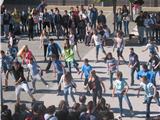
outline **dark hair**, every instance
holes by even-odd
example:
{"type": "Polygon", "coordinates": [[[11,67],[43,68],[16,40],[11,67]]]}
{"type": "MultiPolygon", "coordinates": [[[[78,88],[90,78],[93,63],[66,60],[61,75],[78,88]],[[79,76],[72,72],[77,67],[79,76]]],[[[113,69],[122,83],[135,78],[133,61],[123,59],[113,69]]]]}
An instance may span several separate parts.
{"type": "Polygon", "coordinates": [[[86,57],[84,60],[85,63],[88,63],[89,61],[86,57]]]}
{"type": "Polygon", "coordinates": [[[74,106],[73,104],[72,109],[77,111],[78,110],[80,109],[80,104],[78,103],[74,103],[74,106]]]}
{"type": "Polygon", "coordinates": [[[2,50],[1,49],[1,54],[5,54],[6,53],[2,50]]]}
{"type": "Polygon", "coordinates": [[[106,61],[106,60],[114,58],[113,57],[111,52],[108,52],[104,60],[106,61]],[[108,57],[111,56],[111,58],[108,57]]]}
{"type": "Polygon", "coordinates": [[[55,112],[56,108],[54,105],[49,106],[46,110],[46,113],[53,114],[55,112]]]}
{"type": "Polygon", "coordinates": [[[84,103],[86,102],[86,96],[85,95],[81,95],[80,97],[79,95],[79,102],[84,103]]]}
{"type": "Polygon", "coordinates": [[[93,110],[94,106],[93,101],[89,101],[87,105],[87,109],[91,111],[93,110]]]}
{"type": "Polygon", "coordinates": [[[133,51],[134,49],[135,48],[131,48],[129,49],[133,51]]]}
{"type": "Polygon", "coordinates": [[[144,69],[148,69],[148,66],[146,64],[142,64],[142,68],[144,69]]]}
{"type": "Polygon", "coordinates": [[[54,41],[54,39],[52,38],[50,38],[50,41],[54,41]]]}

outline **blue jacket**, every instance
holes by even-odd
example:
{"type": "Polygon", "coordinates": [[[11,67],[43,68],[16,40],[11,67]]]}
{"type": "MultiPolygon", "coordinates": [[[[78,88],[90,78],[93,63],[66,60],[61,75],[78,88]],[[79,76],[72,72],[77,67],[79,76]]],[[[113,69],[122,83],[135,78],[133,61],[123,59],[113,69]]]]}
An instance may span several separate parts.
{"type": "Polygon", "coordinates": [[[47,55],[48,57],[54,54],[57,56],[59,56],[59,52],[61,54],[62,53],[61,50],[60,46],[56,43],[54,43],[55,47],[53,47],[53,44],[49,43],[47,49],[47,55]]]}
{"type": "Polygon", "coordinates": [[[142,70],[138,72],[137,75],[137,79],[138,81],[141,77],[146,76],[148,80],[148,82],[155,84],[155,72],[147,70],[147,71],[142,70]]]}

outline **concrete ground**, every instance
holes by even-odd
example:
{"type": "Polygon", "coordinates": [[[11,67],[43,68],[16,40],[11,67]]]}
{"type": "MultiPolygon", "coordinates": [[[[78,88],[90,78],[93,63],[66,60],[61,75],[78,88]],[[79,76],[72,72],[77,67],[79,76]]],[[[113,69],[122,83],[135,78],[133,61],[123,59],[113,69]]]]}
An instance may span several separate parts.
{"type": "MultiPolygon", "coordinates": [[[[83,45],[85,44],[80,43],[78,44],[80,53],[81,57],[82,55],[82,60],[86,58],[90,59],[90,63],[97,72],[97,74],[100,78],[104,80],[105,85],[106,89],[106,93],[103,94],[103,96],[106,100],[111,106],[111,110],[115,113],[115,116],[119,115],[118,111],[119,103],[118,105],[118,100],[116,97],[112,98],[111,95],[111,90],[109,90],[109,77],[106,72],[107,72],[105,62],[104,64],[101,58],[105,56],[100,52],[99,59],[100,57],[100,62],[96,63],[94,62],[95,60],[95,48],[91,46],[92,47],[87,47],[83,45]]],[[[64,99],[63,95],[57,96],[56,93],[57,85],[55,82],[55,78],[52,73],[49,73],[45,74],[44,72],[44,79],[49,83],[50,87],[46,88],[40,81],[37,81],[37,92],[38,93],[34,94],[35,98],[39,101],[43,101],[46,106],[53,105],[53,104],[57,106],[60,100],[64,99]]],[[[130,88],[128,92],[129,97],[133,106],[133,109],[135,114],[132,118],[128,113],[129,111],[128,107],[124,101],[123,108],[124,106],[124,112],[127,116],[122,119],[125,120],[143,120],[145,119],[145,115],[146,105],[142,103],[143,101],[143,96],[144,92],[141,92],[141,94],[139,98],[136,96],[139,83],[139,81],[135,79],[135,85],[131,87],[130,88]]],[[[35,56],[39,65],[40,65],[42,69],[45,69],[47,63],[43,62],[44,58],[43,57],[43,49],[40,48],[40,42],[38,37],[35,37],[34,41],[28,41],[28,37],[22,36],[18,45],[20,49],[23,45],[28,45],[31,50],[35,56]]],[[[13,111],[14,109],[15,102],[14,81],[12,77],[12,75],[9,80],[9,91],[5,92],[3,91],[4,104],[7,104],[13,111]]],[[[147,62],[149,58],[149,57],[146,51],[145,53],[141,52],[144,48],[144,46],[126,46],[123,53],[124,54],[124,58],[128,61],[129,48],[132,47],[136,50],[135,51],[139,56],[140,61],[143,62],[147,62]]],[[[77,102],[78,102],[78,99],[79,95],[86,93],[85,92],[83,85],[83,80],[81,80],[79,75],[78,75],[74,71],[73,75],[73,79],[74,78],[78,87],[77,88],[77,92],[74,94],[77,102]]],[[[127,65],[119,65],[119,70],[123,72],[123,76],[130,85],[130,80],[129,69],[127,65]]],[[[151,116],[155,116],[160,115],[160,110],[153,100],[153,104],[151,106],[151,116]]],[[[21,99],[23,103],[27,103],[27,106],[30,106],[31,100],[25,92],[21,92],[21,99]]],[[[106,10],[107,22],[108,26],[112,29],[113,28],[112,23],[112,19],[113,17],[111,11],[106,10]]],[[[112,52],[112,47],[110,46],[106,46],[105,48],[106,52],[111,52],[113,53],[114,57],[116,57],[116,52],[112,52]]],[[[6,51],[7,44],[4,40],[2,43],[1,41],[1,48],[6,51]]],[[[159,77],[158,75],[156,79],[158,87],[159,87],[160,83],[159,77]]],[[[134,23],[130,23],[130,32],[135,25],[134,23]]],[[[92,100],[92,96],[87,96],[87,101],[92,100]]],[[[73,103],[69,96],[69,103],[72,107],[73,103]]],[[[63,42],[61,41],[55,41],[58,42],[62,47],[63,42]]],[[[84,62],[80,61],[79,61],[80,67],[83,63],[84,62]]],[[[29,83],[30,88],[31,87],[31,83],[29,83]]],[[[77,57],[76,55],[76,59],[78,59],[77,57]]]]}

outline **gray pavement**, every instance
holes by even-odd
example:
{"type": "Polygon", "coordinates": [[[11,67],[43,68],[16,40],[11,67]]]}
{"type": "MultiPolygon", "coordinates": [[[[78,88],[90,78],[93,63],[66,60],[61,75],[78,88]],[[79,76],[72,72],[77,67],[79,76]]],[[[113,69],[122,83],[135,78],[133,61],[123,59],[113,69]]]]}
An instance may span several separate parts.
{"type": "MultiPolygon", "coordinates": [[[[80,54],[82,57],[82,59],[88,58],[90,61],[90,63],[97,72],[98,76],[103,79],[106,87],[106,93],[103,94],[103,96],[106,100],[111,106],[111,110],[115,113],[115,116],[119,115],[118,112],[118,108],[119,106],[117,97],[113,98],[111,96],[111,90],[109,90],[109,77],[106,72],[107,72],[105,63],[101,62],[95,63],[95,48],[93,47],[87,47],[83,45],[85,44],[78,44],[79,48],[80,54]]],[[[49,83],[50,87],[46,88],[42,83],[42,82],[37,81],[37,93],[35,94],[34,95],[36,99],[40,101],[44,101],[45,106],[53,105],[53,104],[57,106],[60,100],[64,99],[63,95],[57,96],[56,93],[57,85],[55,82],[55,78],[52,73],[49,73],[45,74],[44,72],[44,79],[49,83]]],[[[138,99],[136,96],[139,82],[137,79],[135,82],[135,86],[130,87],[128,94],[132,104],[135,115],[133,117],[129,117],[130,115],[128,114],[129,110],[128,107],[125,102],[123,102],[124,112],[127,116],[122,119],[125,120],[130,120],[128,119],[137,120],[143,120],[145,119],[145,115],[146,105],[142,103],[143,101],[143,92],[141,92],[141,95],[138,99]]],[[[31,50],[35,56],[39,65],[40,65],[42,69],[46,69],[45,68],[47,64],[43,62],[44,58],[43,57],[43,49],[40,48],[40,42],[38,38],[37,37],[33,40],[35,41],[30,41],[25,37],[20,39],[22,40],[19,43],[19,48],[20,48],[24,45],[28,45],[31,50]]],[[[14,85],[14,81],[12,77],[10,77],[9,82],[9,87],[10,85],[9,91],[5,92],[3,92],[4,98],[4,104],[6,104],[13,110],[14,110],[15,98],[14,85]]],[[[141,50],[144,49],[144,46],[140,47],[134,46],[129,46],[131,47],[126,47],[124,50],[124,56],[127,61],[128,61],[129,48],[132,47],[136,50],[135,51],[139,56],[140,61],[146,62],[149,58],[147,52],[142,54],[141,50]]],[[[83,85],[83,80],[81,80],[79,75],[78,74],[74,72],[73,74],[73,78],[74,78],[78,87],[77,88],[77,92],[74,94],[77,102],[78,102],[78,98],[80,94],[84,94],[85,92],[83,85]]],[[[119,65],[119,70],[123,72],[123,76],[130,85],[129,69],[127,65],[119,65]]],[[[155,101],[151,106],[151,116],[155,116],[160,114],[160,110],[156,104],[155,105],[155,101]]],[[[27,103],[28,106],[30,106],[31,100],[28,95],[24,92],[21,93],[21,98],[22,102],[27,103]]],[[[109,27],[112,27],[112,15],[110,14],[108,15],[107,20],[109,27]]],[[[112,52],[112,50],[111,46],[106,46],[105,48],[106,52],[112,52]]],[[[2,49],[6,50],[7,44],[3,42],[1,44],[2,49]]],[[[132,22],[130,25],[130,30],[136,25],[132,22]]],[[[86,101],[92,100],[92,96],[88,96],[86,101]]],[[[69,103],[72,107],[73,103],[69,96],[69,103]]],[[[101,58],[105,56],[100,52],[99,58],[101,59],[101,58]]],[[[158,86],[160,85],[160,81],[157,76],[157,82],[158,86]]],[[[58,41],[58,42],[61,46],[63,43],[62,41],[58,41]]],[[[81,60],[79,64],[80,67],[83,63],[81,60]]],[[[116,57],[116,51],[112,54],[116,57]]],[[[29,86],[31,87],[31,85],[29,82],[29,86]]],[[[76,55],[76,59],[78,59],[77,57],[76,55]]]]}

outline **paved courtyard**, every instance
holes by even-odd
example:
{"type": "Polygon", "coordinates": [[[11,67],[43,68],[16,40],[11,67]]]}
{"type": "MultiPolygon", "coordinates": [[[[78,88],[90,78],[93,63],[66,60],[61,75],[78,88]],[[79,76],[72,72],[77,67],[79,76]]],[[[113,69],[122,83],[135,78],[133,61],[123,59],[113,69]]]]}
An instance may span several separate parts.
{"type": "MultiPolygon", "coordinates": [[[[107,75],[107,71],[106,66],[102,59],[99,60],[101,61],[97,63],[93,62],[95,61],[95,49],[93,46],[87,47],[83,45],[85,44],[79,43],[79,50],[83,60],[87,57],[90,61],[90,63],[97,72],[97,75],[101,78],[102,78],[105,84],[106,89],[106,93],[103,93],[103,96],[106,100],[111,106],[111,110],[116,114],[113,115],[117,116],[118,114],[118,108],[119,106],[117,97],[112,98],[111,95],[111,90],[109,90],[109,76],[107,75]]],[[[63,95],[57,96],[56,93],[57,85],[55,82],[55,78],[51,72],[49,73],[44,73],[43,77],[49,84],[49,88],[46,88],[42,83],[42,82],[37,81],[37,92],[38,93],[34,94],[35,98],[39,101],[44,101],[45,106],[53,105],[53,104],[57,106],[60,100],[64,99],[63,95]]],[[[130,88],[128,92],[129,97],[133,106],[133,109],[135,114],[132,118],[128,113],[129,113],[129,109],[126,103],[124,102],[123,106],[124,108],[124,112],[127,116],[122,119],[125,120],[130,120],[128,119],[137,120],[144,120],[145,116],[146,104],[143,104],[143,96],[144,92],[141,92],[141,94],[139,98],[137,98],[137,90],[139,87],[139,81],[135,79],[135,85],[131,87],[130,88]]],[[[47,64],[43,62],[44,58],[43,57],[43,49],[40,48],[40,42],[38,37],[35,38],[34,41],[28,41],[28,37],[22,36],[19,43],[19,48],[20,48],[24,45],[28,45],[31,50],[36,58],[38,65],[40,65],[43,70],[46,68],[47,64]]],[[[9,91],[5,92],[3,91],[4,104],[10,105],[9,106],[9,108],[14,109],[15,102],[14,81],[12,77],[12,75],[9,80],[9,91]]],[[[149,57],[146,51],[145,53],[141,52],[144,47],[145,46],[126,46],[124,50],[124,58],[128,61],[129,48],[132,47],[136,50],[135,51],[139,56],[140,62],[144,62],[148,61],[149,57]]],[[[78,101],[79,95],[84,94],[85,92],[83,85],[83,80],[80,79],[80,75],[77,74],[74,68],[73,77],[76,82],[77,86],[77,92],[74,93],[77,103],[78,101]]],[[[123,72],[123,76],[130,85],[130,73],[129,69],[127,65],[119,65],[119,70],[123,72]]],[[[160,110],[153,99],[153,103],[151,106],[151,116],[156,116],[160,114],[160,110]]],[[[21,99],[23,103],[27,103],[28,106],[30,106],[31,100],[25,92],[21,92],[21,99]]],[[[112,13],[106,11],[107,21],[109,27],[112,27],[112,13]]],[[[7,44],[4,40],[2,43],[1,41],[1,48],[6,51],[7,44]]],[[[112,46],[106,46],[105,48],[106,52],[112,52],[112,46]]],[[[159,79],[157,75],[156,81],[157,80],[158,87],[160,88],[160,77],[159,79]]],[[[130,25],[130,30],[136,25],[132,22],[130,25]]],[[[63,41],[55,41],[61,46],[63,45],[63,41]]],[[[92,96],[87,96],[87,101],[92,100],[92,96]]],[[[69,96],[69,103],[72,107],[73,103],[69,96]]],[[[99,58],[103,58],[105,56],[100,52],[99,58]]],[[[83,61],[78,61],[80,67],[83,63],[83,61]]],[[[112,54],[116,57],[116,51],[112,54]]],[[[78,58],[76,55],[76,59],[78,60],[78,58]]],[[[31,83],[28,84],[31,86],[31,83]]],[[[160,45],[159,48],[160,50],[160,45]]]]}

